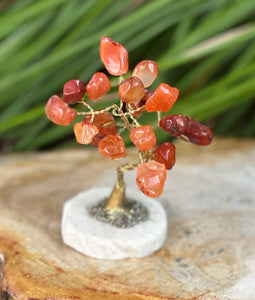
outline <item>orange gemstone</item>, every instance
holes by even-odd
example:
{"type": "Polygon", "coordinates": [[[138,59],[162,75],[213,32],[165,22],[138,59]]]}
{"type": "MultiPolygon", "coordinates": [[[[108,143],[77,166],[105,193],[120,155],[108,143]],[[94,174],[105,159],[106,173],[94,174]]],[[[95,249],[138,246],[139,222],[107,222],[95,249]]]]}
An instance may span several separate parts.
{"type": "Polygon", "coordinates": [[[99,153],[104,156],[108,157],[112,159],[118,159],[126,156],[126,150],[124,142],[121,136],[117,135],[107,135],[99,142],[98,147],[99,153]]]}
{"type": "Polygon", "coordinates": [[[88,95],[88,97],[92,100],[96,100],[103,96],[111,89],[111,85],[109,80],[107,76],[103,73],[101,72],[97,72],[92,76],[90,80],[86,86],[86,91],[88,95]]]}
{"type": "Polygon", "coordinates": [[[119,95],[122,101],[128,103],[133,103],[137,102],[143,97],[145,92],[144,87],[141,81],[138,77],[131,77],[121,82],[119,86],[119,95]]]}
{"type": "Polygon", "coordinates": [[[107,37],[102,37],[100,43],[100,55],[101,59],[107,70],[111,75],[118,76],[125,74],[128,70],[128,53],[126,49],[120,44],[107,37]]]}
{"type": "Polygon", "coordinates": [[[168,170],[172,169],[175,163],[175,147],[172,143],[166,142],[157,147],[157,148],[153,153],[153,159],[158,162],[164,164],[167,170],[168,170]]]}
{"type": "Polygon", "coordinates": [[[136,66],[133,71],[133,76],[140,78],[145,88],[151,85],[154,81],[158,75],[159,68],[156,62],[148,60],[144,60],[144,61],[139,62],[136,66]]]}
{"type": "Polygon", "coordinates": [[[58,125],[70,125],[74,120],[77,115],[76,111],[68,106],[63,100],[56,95],[53,95],[48,101],[46,105],[45,110],[47,116],[49,120],[58,125]]]}
{"type": "Polygon", "coordinates": [[[85,93],[85,84],[80,80],[73,79],[64,84],[63,91],[63,99],[66,103],[70,104],[74,104],[80,100],[81,100],[85,93]]]}
{"type": "MultiPolygon", "coordinates": [[[[109,135],[109,134],[114,135],[117,133],[117,128],[115,124],[115,121],[113,116],[110,112],[106,111],[98,114],[95,114],[94,119],[92,123],[98,128],[98,135],[94,137],[92,144],[97,146],[102,137],[109,135]]],[[[90,121],[91,123],[91,116],[92,115],[88,114],[84,116],[84,121],[89,123],[90,121]]]]}
{"type": "Polygon", "coordinates": [[[153,198],[158,197],[162,194],[164,188],[164,184],[166,179],[166,169],[165,165],[157,162],[153,160],[150,161],[145,163],[139,164],[137,168],[137,172],[136,181],[139,188],[146,196],[151,197],[153,198]]]}
{"type": "Polygon", "coordinates": [[[178,89],[171,87],[167,84],[162,83],[159,86],[155,91],[153,95],[150,97],[146,103],[145,108],[148,112],[158,111],[165,112],[169,111],[170,109],[176,101],[178,97],[179,93],[178,89]]]}
{"type": "Polygon", "coordinates": [[[134,129],[130,131],[130,138],[131,140],[136,146],[140,151],[147,151],[151,149],[155,144],[156,142],[156,138],[152,127],[148,125],[144,126],[141,126],[134,129]]]}
{"type": "Polygon", "coordinates": [[[79,122],[74,125],[74,131],[77,142],[81,144],[90,144],[92,141],[94,137],[98,132],[98,130],[96,126],[94,124],[85,122],[79,122]]]}

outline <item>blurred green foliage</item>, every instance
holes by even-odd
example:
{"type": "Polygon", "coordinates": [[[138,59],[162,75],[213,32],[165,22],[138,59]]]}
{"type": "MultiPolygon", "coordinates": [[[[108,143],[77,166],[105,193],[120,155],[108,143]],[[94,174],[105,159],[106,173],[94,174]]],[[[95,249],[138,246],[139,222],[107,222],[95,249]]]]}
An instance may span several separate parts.
{"type": "MultiPolygon", "coordinates": [[[[2,149],[24,150],[29,149],[42,149],[58,145],[66,145],[74,143],[72,127],[61,127],[50,123],[44,115],[44,106],[51,94],[60,93],[63,85],[68,79],[77,78],[87,81],[95,71],[104,69],[99,57],[99,41],[104,34],[121,43],[128,49],[131,69],[142,59],[150,59],[159,62],[160,73],[155,86],[163,81],[180,89],[180,97],[171,112],[186,114],[206,123],[212,127],[215,134],[222,135],[254,136],[255,130],[255,19],[255,0],[154,0],[148,1],[126,0],[18,0],[0,2],[1,15],[0,23],[0,141],[2,149]]],[[[145,114],[140,121],[156,123],[156,118],[145,114]]],[[[166,140],[166,134],[159,129],[159,140],[166,140]]],[[[112,101],[117,100],[113,92],[112,101]]]]}

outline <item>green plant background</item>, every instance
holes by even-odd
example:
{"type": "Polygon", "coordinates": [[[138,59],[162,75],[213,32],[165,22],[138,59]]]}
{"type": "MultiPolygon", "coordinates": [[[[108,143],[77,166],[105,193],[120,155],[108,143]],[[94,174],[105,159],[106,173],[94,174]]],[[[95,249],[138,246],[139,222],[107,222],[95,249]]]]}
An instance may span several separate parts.
{"type": "MultiPolygon", "coordinates": [[[[104,69],[99,57],[99,43],[101,36],[106,35],[123,44],[129,52],[131,70],[141,59],[150,59],[158,62],[161,71],[154,86],[163,81],[180,89],[180,98],[170,113],[186,114],[210,125],[216,135],[238,136],[247,137],[254,136],[255,130],[255,14],[255,0],[153,0],[149,1],[133,0],[23,0],[11,1],[0,1],[0,141],[1,151],[18,151],[32,149],[45,149],[53,147],[65,147],[75,144],[71,126],[56,126],[48,121],[44,113],[44,107],[50,95],[61,92],[63,84],[71,78],[78,78],[87,81],[95,71],[104,69]]],[[[142,116],[141,122],[157,124],[154,114],[142,116]]],[[[164,140],[169,138],[162,130],[158,129],[158,140],[164,140]]],[[[116,101],[116,91],[109,96],[109,101],[116,101]]]]}

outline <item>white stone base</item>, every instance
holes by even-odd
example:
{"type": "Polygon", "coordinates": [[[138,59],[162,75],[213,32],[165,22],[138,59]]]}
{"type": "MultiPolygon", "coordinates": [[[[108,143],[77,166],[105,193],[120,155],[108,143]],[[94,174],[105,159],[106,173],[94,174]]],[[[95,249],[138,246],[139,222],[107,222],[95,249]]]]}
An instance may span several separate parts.
{"type": "Polygon", "coordinates": [[[84,254],[95,258],[112,260],[136,257],[144,257],[151,254],[162,246],[166,237],[167,231],[167,221],[165,212],[162,206],[157,200],[148,198],[142,194],[135,191],[127,189],[127,197],[140,203],[147,207],[149,214],[148,220],[131,228],[118,228],[97,220],[89,215],[86,208],[96,203],[110,195],[112,188],[106,187],[104,188],[96,188],[85,191],[79,194],[65,203],[63,212],[62,223],[62,235],[65,244],[84,254]]]}

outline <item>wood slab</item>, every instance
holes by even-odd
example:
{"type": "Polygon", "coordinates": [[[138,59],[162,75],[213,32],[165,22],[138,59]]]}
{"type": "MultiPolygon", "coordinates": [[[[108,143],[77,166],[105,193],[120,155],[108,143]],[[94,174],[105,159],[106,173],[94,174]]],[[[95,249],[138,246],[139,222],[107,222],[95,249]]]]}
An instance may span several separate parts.
{"type": "MultiPolygon", "coordinates": [[[[177,147],[177,163],[174,169],[169,172],[164,193],[160,199],[166,210],[169,222],[167,239],[162,249],[145,259],[128,259],[117,261],[96,260],[78,253],[63,244],[60,229],[62,206],[68,199],[83,190],[95,186],[112,186],[115,182],[115,167],[123,162],[115,162],[99,156],[97,152],[85,147],[77,150],[59,151],[2,156],[0,160],[0,247],[2,299],[61,299],[100,299],[151,300],[170,299],[189,300],[193,299],[220,300],[226,299],[247,300],[255,300],[255,140],[217,140],[209,147],[200,147],[181,142],[177,147]]],[[[128,186],[136,188],[134,170],[124,175],[128,186]]],[[[135,151],[131,149],[129,155],[130,161],[137,161],[135,151]]]]}

